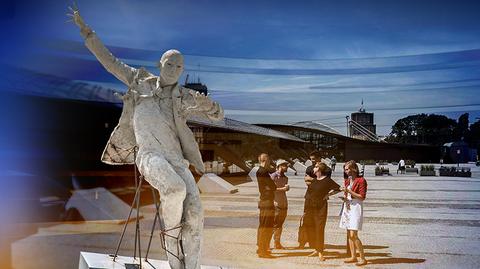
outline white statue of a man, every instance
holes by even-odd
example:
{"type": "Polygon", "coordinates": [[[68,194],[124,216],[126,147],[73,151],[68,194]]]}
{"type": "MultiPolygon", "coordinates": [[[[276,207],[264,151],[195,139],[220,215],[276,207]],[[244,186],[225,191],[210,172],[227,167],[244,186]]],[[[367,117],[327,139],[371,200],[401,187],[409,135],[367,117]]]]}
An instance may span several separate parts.
{"type": "MultiPolygon", "coordinates": [[[[204,168],[198,146],[191,131],[185,122],[188,114],[202,115],[213,120],[223,120],[223,111],[221,107],[206,96],[179,86],[178,80],[184,69],[183,55],[176,50],[169,50],[163,54],[159,62],[160,76],[155,76],[143,68],[137,69],[130,67],[112,55],[89,26],[85,24],[76,7],[70,15],[80,31],[87,47],[107,70],[129,87],[122,99],[124,103],[122,114],[118,125],[113,132],[102,156],[102,161],[109,164],[136,164],[142,176],[160,192],[162,216],[167,230],[181,225],[181,243],[174,238],[166,237],[166,248],[181,259],[167,253],[168,260],[172,269],[183,268],[200,269],[200,254],[203,226],[203,214],[197,185],[189,169],[189,164],[193,165],[198,172],[203,172],[204,168]]],[[[180,229],[174,229],[172,233],[180,234],[180,229]]]]}

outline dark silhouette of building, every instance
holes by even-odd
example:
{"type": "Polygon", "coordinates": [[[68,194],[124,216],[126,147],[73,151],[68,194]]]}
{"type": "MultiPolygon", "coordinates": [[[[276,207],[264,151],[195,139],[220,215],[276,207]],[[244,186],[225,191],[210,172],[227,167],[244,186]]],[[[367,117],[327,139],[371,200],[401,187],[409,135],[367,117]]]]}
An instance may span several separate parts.
{"type": "Polygon", "coordinates": [[[364,107],[363,99],[361,105],[358,112],[351,113],[351,120],[349,126],[349,130],[350,136],[357,139],[368,140],[372,140],[371,137],[376,138],[376,126],[374,123],[374,113],[367,113],[364,107]]]}
{"type": "Polygon", "coordinates": [[[187,74],[185,81],[184,87],[191,89],[204,94],[205,95],[209,94],[208,93],[208,87],[200,82],[200,78],[197,79],[197,82],[189,82],[189,75],[187,74]]]}
{"type": "Polygon", "coordinates": [[[461,141],[457,141],[455,142],[445,143],[441,148],[441,152],[442,158],[444,163],[466,163],[472,161],[477,161],[477,150],[469,147],[468,143],[461,141]]]}
{"type": "Polygon", "coordinates": [[[291,124],[256,124],[266,128],[275,130],[295,136],[305,141],[313,146],[322,153],[323,157],[329,157],[334,155],[338,161],[351,160],[355,160],[359,161],[366,160],[378,160],[395,161],[401,158],[406,158],[414,160],[417,162],[438,162],[440,155],[440,147],[436,146],[409,144],[390,143],[375,141],[357,139],[342,135],[325,125],[312,122],[302,122],[291,124]]]}

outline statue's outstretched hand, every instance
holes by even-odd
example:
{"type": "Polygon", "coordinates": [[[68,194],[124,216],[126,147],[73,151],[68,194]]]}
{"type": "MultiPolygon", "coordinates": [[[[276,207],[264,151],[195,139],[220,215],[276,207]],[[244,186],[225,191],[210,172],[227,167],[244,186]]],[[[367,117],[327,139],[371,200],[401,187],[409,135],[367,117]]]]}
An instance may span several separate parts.
{"type": "Polygon", "coordinates": [[[184,115],[195,114],[198,112],[203,115],[212,120],[219,120],[223,119],[223,110],[218,103],[211,100],[207,95],[203,94],[191,89],[183,88],[184,92],[184,99],[182,99],[182,106],[181,110],[184,115]]]}
{"type": "Polygon", "coordinates": [[[72,18],[71,19],[70,21],[74,22],[80,29],[82,36],[86,37],[92,30],[88,27],[81,16],[78,8],[75,2],[73,3],[73,7],[69,6],[68,9],[71,11],[66,15],[72,18]]]}
{"type": "Polygon", "coordinates": [[[73,22],[80,28],[82,28],[86,26],[83,19],[80,15],[79,9],[78,8],[75,2],[74,1],[73,6],[68,6],[69,11],[67,14],[67,16],[71,17],[71,20],[69,20],[73,22]]]}
{"type": "Polygon", "coordinates": [[[190,95],[193,97],[189,103],[185,108],[185,109],[187,113],[191,113],[197,111],[206,111],[211,107],[212,103],[212,102],[207,96],[202,93],[197,92],[193,90],[189,90],[190,95]]]}
{"type": "Polygon", "coordinates": [[[200,111],[208,111],[212,105],[213,102],[204,94],[196,91],[194,99],[196,104],[196,109],[200,111]]]}

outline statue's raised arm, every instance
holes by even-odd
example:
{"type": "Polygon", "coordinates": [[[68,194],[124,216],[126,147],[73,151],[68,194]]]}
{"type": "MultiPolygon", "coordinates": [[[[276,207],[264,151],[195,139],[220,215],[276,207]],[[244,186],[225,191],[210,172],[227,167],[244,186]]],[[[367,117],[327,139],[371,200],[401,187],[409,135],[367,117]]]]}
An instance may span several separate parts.
{"type": "Polygon", "coordinates": [[[67,14],[68,16],[72,17],[73,22],[79,27],[81,35],[84,38],[86,47],[90,50],[104,67],[108,71],[125,84],[130,85],[133,81],[133,79],[137,71],[135,68],[131,67],[124,63],[113,55],[105,46],[97,36],[93,30],[85,23],[83,19],[80,15],[78,8],[75,5],[74,9],[69,7],[71,13],[67,14]]]}

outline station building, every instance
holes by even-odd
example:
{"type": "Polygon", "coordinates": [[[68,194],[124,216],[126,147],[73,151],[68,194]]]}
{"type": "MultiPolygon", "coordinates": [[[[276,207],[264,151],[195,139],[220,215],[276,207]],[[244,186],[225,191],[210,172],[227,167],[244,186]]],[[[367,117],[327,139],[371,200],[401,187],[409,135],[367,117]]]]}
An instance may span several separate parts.
{"type": "MultiPolygon", "coordinates": [[[[25,70],[14,70],[13,75],[5,78],[12,84],[1,92],[4,100],[9,100],[13,103],[17,103],[32,112],[29,118],[17,123],[18,138],[36,142],[24,144],[29,146],[28,151],[32,154],[20,154],[23,158],[19,163],[33,162],[44,171],[56,171],[60,174],[74,174],[82,171],[118,169],[114,167],[102,164],[99,160],[104,147],[113,129],[117,125],[122,105],[114,90],[82,82],[74,81],[50,75],[44,75],[25,70]]],[[[439,162],[440,154],[439,147],[423,145],[410,145],[368,141],[345,136],[324,124],[305,121],[292,124],[259,124],[255,125],[227,118],[220,122],[216,122],[198,118],[190,118],[188,122],[199,144],[202,155],[208,167],[213,166],[214,162],[223,163],[227,167],[234,165],[244,172],[248,172],[253,166],[259,153],[267,152],[275,159],[280,158],[288,160],[306,160],[310,151],[319,149],[325,157],[335,156],[339,161],[352,159],[357,160],[380,160],[395,161],[401,158],[414,160],[418,162],[439,162]]]]}

